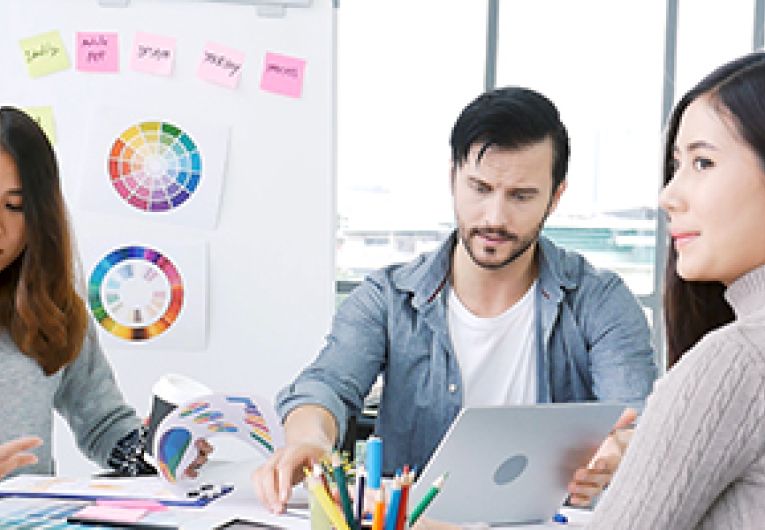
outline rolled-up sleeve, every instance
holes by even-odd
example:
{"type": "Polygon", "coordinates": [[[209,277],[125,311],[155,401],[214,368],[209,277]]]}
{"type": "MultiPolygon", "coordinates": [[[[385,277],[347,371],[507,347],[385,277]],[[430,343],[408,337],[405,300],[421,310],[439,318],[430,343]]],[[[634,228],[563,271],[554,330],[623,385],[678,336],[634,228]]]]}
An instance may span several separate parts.
{"type": "Polygon", "coordinates": [[[283,421],[290,412],[299,406],[311,404],[323,406],[335,417],[338,429],[338,444],[344,439],[349,416],[360,411],[365,398],[380,372],[384,369],[388,345],[387,334],[385,292],[387,281],[384,271],[380,271],[364,280],[344,301],[338,309],[324,347],[318,356],[294,381],[279,392],[275,401],[277,413],[283,421]]]}
{"type": "Polygon", "coordinates": [[[593,289],[587,301],[588,307],[584,328],[589,344],[590,369],[594,393],[600,401],[617,401],[641,411],[646,398],[650,393],[658,372],[646,318],[637,300],[616,274],[607,273],[598,289],[593,289]]]}

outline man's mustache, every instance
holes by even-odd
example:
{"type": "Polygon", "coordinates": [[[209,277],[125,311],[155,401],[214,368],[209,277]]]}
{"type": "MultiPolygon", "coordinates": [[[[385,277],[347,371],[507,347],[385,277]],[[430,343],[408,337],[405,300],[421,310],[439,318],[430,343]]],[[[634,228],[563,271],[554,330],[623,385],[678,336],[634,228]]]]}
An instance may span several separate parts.
{"type": "Polygon", "coordinates": [[[479,236],[489,236],[493,239],[498,239],[508,241],[518,241],[519,237],[515,234],[509,232],[504,229],[500,228],[474,228],[470,230],[470,237],[479,236]]]}

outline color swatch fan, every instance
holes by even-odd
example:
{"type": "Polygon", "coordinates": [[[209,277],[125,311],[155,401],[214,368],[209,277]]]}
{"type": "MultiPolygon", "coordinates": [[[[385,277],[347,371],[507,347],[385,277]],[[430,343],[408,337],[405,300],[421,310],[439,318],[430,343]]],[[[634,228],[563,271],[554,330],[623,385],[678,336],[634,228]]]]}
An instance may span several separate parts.
{"type": "Polygon", "coordinates": [[[283,430],[270,402],[253,396],[241,396],[214,394],[197,398],[192,402],[177,408],[161,422],[155,435],[153,452],[162,476],[172,484],[184,479],[183,471],[192,463],[197,454],[195,444],[198,439],[210,439],[220,435],[232,435],[247,443],[265,458],[269,457],[276,448],[283,445],[283,430]]]}
{"type": "Polygon", "coordinates": [[[126,246],[112,251],[98,262],[93,269],[88,282],[88,301],[92,314],[102,327],[114,336],[131,341],[142,341],[160,335],[173,325],[182,309],[184,298],[184,289],[181,277],[173,262],[161,253],[153,249],[141,246],[126,246]]]}
{"type": "Polygon", "coordinates": [[[149,212],[164,212],[178,207],[188,200],[198,187],[202,173],[202,160],[201,155],[195,143],[189,135],[171,123],[155,121],[137,123],[124,131],[112,145],[108,161],[108,170],[112,185],[122,199],[137,209],[149,212]]]}

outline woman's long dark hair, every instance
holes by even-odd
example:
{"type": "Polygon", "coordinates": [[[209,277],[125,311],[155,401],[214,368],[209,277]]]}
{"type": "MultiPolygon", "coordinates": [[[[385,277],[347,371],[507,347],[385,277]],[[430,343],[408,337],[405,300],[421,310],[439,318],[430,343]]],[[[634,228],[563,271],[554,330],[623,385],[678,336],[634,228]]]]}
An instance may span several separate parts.
{"type": "Polygon", "coordinates": [[[82,345],[86,331],[88,317],[83,302],[75,288],[72,240],[60,184],[58,168],[52,146],[37,123],[20,110],[3,106],[0,110],[0,149],[13,159],[21,182],[26,244],[24,249],[17,259],[0,272],[0,327],[6,329],[17,346],[23,353],[36,360],[46,374],[51,375],[76,358],[82,345]]]}
{"type": "MultiPolygon", "coordinates": [[[[740,135],[759,157],[761,165],[765,171],[765,52],[755,52],[732,61],[715,70],[692,89],[678,102],[669,120],[665,140],[663,166],[663,179],[665,186],[673,176],[673,150],[680,122],[687,107],[700,96],[708,96],[716,107],[718,112],[736,126],[740,135]]],[[[665,280],[664,306],[667,335],[668,368],[672,366],[707,333],[733,320],[734,316],[732,309],[724,298],[725,286],[719,282],[706,282],[686,281],[679,277],[676,268],[677,254],[670,240],[665,280]]]]}

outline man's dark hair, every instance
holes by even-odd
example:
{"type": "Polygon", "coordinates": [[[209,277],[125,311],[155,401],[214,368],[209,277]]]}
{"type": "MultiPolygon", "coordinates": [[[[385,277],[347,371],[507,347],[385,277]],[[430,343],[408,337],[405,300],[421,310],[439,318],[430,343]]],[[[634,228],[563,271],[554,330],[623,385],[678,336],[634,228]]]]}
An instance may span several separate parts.
{"type": "Polygon", "coordinates": [[[553,192],[562,183],[566,175],[570,151],[568,134],[560,119],[558,111],[554,104],[544,96],[530,89],[519,87],[505,87],[486,92],[478,97],[463,110],[453,127],[450,139],[453,169],[460,167],[466,162],[471,146],[478,144],[482,145],[476,160],[480,161],[487,149],[493,146],[509,149],[518,149],[540,142],[549,137],[553,144],[553,192]]]}

